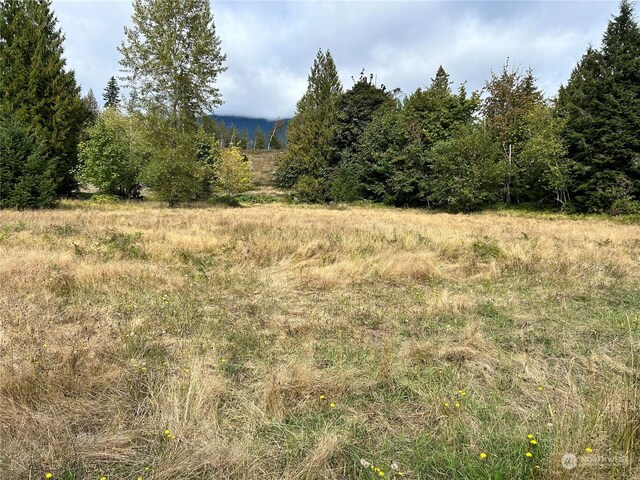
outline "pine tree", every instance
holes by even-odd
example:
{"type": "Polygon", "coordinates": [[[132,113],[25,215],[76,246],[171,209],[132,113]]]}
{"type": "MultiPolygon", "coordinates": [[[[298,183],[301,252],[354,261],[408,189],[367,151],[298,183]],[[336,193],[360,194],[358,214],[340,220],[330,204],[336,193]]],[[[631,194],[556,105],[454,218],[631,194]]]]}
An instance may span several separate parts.
{"type": "Polygon", "coordinates": [[[120,89],[116,79],[113,75],[109,80],[103,92],[104,108],[118,108],[120,103],[120,89]]]}
{"type": "Polygon", "coordinates": [[[248,128],[245,127],[241,132],[238,139],[237,146],[241,149],[246,149],[248,148],[249,136],[248,128]]]}
{"type": "Polygon", "coordinates": [[[97,118],[99,114],[99,107],[93,91],[90,88],[87,95],[82,99],[86,109],[87,113],[87,121],[89,124],[93,124],[97,118]]]}
{"type": "Polygon", "coordinates": [[[317,178],[323,175],[326,169],[331,152],[331,144],[332,132],[336,119],[337,111],[337,102],[342,92],[342,88],[334,61],[329,51],[324,52],[319,49],[308,77],[308,84],[306,92],[297,104],[296,112],[288,127],[287,138],[287,146],[284,154],[280,158],[276,167],[275,175],[277,183],[283,187],[292,187],[302,175],[317,178]]]}
{"type": "Polygon", "coordinates": [[[566,87],[561,88],[559,96],[559,110],[566,120],[564,133],[570,158],[575,162],[572,184],[573,199],[580,210],[591,211],[602,211],[610,209],[617,203],[640,201],[640,168],[638,164],[640,156],[640,46],[640,28],[635,20],[631,1],[622,0],[618,15],[611,20],[605,33],[601,50],[589,48],[574,70],[566,87]]]}
{"type": "Polygon", "coordinates": [[[255,127],[254,136],[254,141],[253,148],[256,149],[261,149],[259,150],[265,149],[266,144],[265,137],[264,133],[259,125],[255,127]]]}
{"type": "Polygon", "coordinates": [[[46,154],[51,163],[50,173],[58,194],[72,194],[78,186],[73,173],[77,163],[77,148],[83,124],[87,115],[73,71],[67,70],[63,52],[64,37],[57,27],[57,21],[51,10],[49,0],[4,0],[0,5],[0,114],[11,118],[36,137],[36,141],[46,146],[46,154]]]}

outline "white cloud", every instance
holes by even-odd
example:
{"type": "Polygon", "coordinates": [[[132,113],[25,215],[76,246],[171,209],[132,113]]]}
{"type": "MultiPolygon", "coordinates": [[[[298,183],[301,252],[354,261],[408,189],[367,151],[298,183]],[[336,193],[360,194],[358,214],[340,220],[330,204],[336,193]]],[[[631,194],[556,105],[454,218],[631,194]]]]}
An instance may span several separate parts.
{"type": "MultiPolygon", "coordinates": [[[[218,82],[225,103],[217,113],[272,118],[290,116],[305,89],[307,75],[318,48],[330,48],[346,88],[351,85],[351,76],[357,76],[362,68],[377,75],[378,81],[392,88],[399,87],[408,93],[428,83],[439,65],[443,65],[455,83],[467,81],[468,89],[481,88],[492,69],[499,70],[508,56],[512,66],[532,67],[541,87],[550,95],[554,95],[559,84],[563,83],[589,44],[599,45],[610,15],[617,11],[618,2],[274,2],[216,1],[212,5],[218,34],[228,58],[228,71],[222,74],[218,82]]],[[[99,98],[108,78],[119,71],[117,46],[123,40],[123,26],[130,23],[131,5],[122,1],[76,1],[54,0],[53,6],[67,36],[66,55],[84,90],[92,88],[99,98]]]]}

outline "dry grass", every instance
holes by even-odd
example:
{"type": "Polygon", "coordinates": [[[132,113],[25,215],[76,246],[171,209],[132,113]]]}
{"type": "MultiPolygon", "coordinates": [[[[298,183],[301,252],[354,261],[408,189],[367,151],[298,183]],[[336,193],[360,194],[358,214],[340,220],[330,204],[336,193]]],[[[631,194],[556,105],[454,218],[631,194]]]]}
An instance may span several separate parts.
{"type": "Polygon", "coordinates": [[[638,475],[640,407],[637,347],[640,335],[640,226],[601,220],[505,214],[452,215],[377,208],[334,209],[266,204],[242,209],[213,208],[167,209],[149,203],[101,206],[67,202],[61,210],[36,212],[0,211],[0,479],[43,478],[48,471],[57,479],[138,479],[267,478],[373,478],[376,474],[360,465],[362,457],[384,470],[387,479],[401,476],[389,466],[395,461],[404,478],[631,478],[638,475]],[[582,457],[576,470],[563,469],[559,459],[567,451],[582,457]],[[534,433],[540,444],[528,447],[527,433],[534,433]]]}

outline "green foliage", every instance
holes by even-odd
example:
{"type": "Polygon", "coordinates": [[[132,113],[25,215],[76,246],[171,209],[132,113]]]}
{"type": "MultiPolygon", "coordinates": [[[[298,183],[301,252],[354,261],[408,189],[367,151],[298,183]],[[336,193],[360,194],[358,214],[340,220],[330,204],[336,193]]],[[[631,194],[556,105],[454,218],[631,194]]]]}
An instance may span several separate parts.
{"type": "Polygon", "coordinates": [[[640,201],[634,200],[629,197],[622,197],[624,198],[619,198],[614,201],[608,212],[612,215],[640,215],[640,201]]]}
{"type": "Polygon", "coordinates": [[[220,93],[215,84],[218,75],[227,69],[222,65],[226,58],[220,47],[220,40],[217,36],[208,0],[187,0],[180,2],[179,8],[174,0],[133,0],[132,28],[125,27],[126,40],[119,49],[122,56],[120,63],[125,70],[134,106],[139,106],[170,118],[174,126],[194,125],[196,117],[203,115],[221,103],[220,93]]]}
{"type": "Polygon", "coordinates": [[[86,123],[91,126],[96,120],[100,112],[96,98],[91,89],[90,88],[87,94],[82,100],[84,104],[85,108],[87,112],[87,116],[86,123]]]}
{"type": "MultiPolygon", "coordinates": [[[[330,52],[319,50],[308,78],[308,86],[306,92],[297,105],[295,116],[289,123],[287,134],[287,146],[285,152],[279,159],[275,167],[274,175],[277,185],[287,188],[292,187],[301,176],[309,176],[318,178],[325,175],[331,150],[331,142],[333,130],[336,121],[337,109],[336,104],[342,91],[336,67],[330,52]]],[[[325,182],[315,182],[319,185],[325,182]]]]}
{"type": "Polygon", "coordinates": [[[473,92],[468,98],[464,85],[460,85],[457,93],[452,92],[448,75],[441,65],[428,89],[423,90],[419,89],[407,99],[405,106],[406,115],[412,125],[419,130],[421,141],[425,148],[430,148],[438,142],[452,137],[458,128],[469,123],[480,107],[480,97],[478,92],[473,92]]]}
{"type": "Polygon", "coordinates": [[[335,127],[332,131],[330,165],[336,165],[341,162],[348,163],[356,161],[364,131],[374,117],[377,111],[385,105],[389,106],[393,105],[394,101],[391,95],[383,85],[379,87],[374,83],[373,75],[366,77],[362,72],[359,80],[346,92],[340,97],[337,103],[337,111],[335,127]]]}
{"type": "Polygon", "coordinates": [[[577,207],[583,211],[599,212],[608,210],[619,200],[640,199],[640,106],[640,28],[634,19],[631,1],[622,0],[618,16],[611,20],[605,33],[601,50],[589,48],[574,70],[566,87],[560,89],[559,100],[560,111],[567,121],[564,131],[569,156],[575,163],[571,185],[573,199],[577,207]]]}
{"type": "Polygon", "coordinates": [[[98,188],[101,193],[116,195],[122,198],[130,198],[139,196],[140,190],[140,175],[145,162],[145,156],[142,145],[140,120],[133,116],[126,116],[112,108],[108,108],[98,116],[94,125],[89,128],[87,132],[88,139],[79,145],[79,158],[78,179],[85,184],[90,184],[98,188]]]}
{"type": "Polygon", "coordinates": [[[478,125],[471,125],[460,130],[458,134],[449,140],[438,143],[431,151],[429,155],[432,172],[430,178],[431,193],[428,197],[434,205],[449,208],[455,211],[473,211],[499,201],[500,185],[502,178],[502,170],[500,164],[500,151],[499,147],[484,128],[478,125]]]}
{"type": "Polygon", "coordinates": [[[47,171],[55,186],[57,194],[73,194],[77,186],[73,173],[77,160],[77,148],[83,124],[88,113],[80,97],[80,91],[76,84],[73,72],[66,69],[63,47],[64,36],[58,28],[48,0],[6,0],[0,3],[0,114],[12,117],[31,133],[35,135],[38,142],[45,146],[50,167],[47,171]]]}
{"type": "Polygon", "coordinates": [[[417,90],[404,104],[388,105],[378,111],[364,132],[355,161],[360,167],[361,176],[360,181],[365,198],[392,204],[420,206],[428,203],[430,166],[427,160],[429,151],[435,143],[451,138],[460,127],[470,122],[479,105],[479,95],[474,92],[468,99],[463,85],[456,94],[452,93],[448,75],[441,66],[428,89],[424,90],[417,90]]]}
{"type": "Polygon", "coordinates": [[[569,201],[568,191],[571,163],[566,155],[566,149],[563,143],[561,135],[564,127],[564,121],[556,115],[552,107],[543,104],[539,104],[532,107],[525,116],[526,139],[523,143],[519,158],[520,175],[523,180],[523,196],[530,200],[550,204],[554,202],[556,206],[564,207],[569,201]]]}
{"type": "Polygon", "coordinates": [[[202,166],[196,156],[196,142],[193,134],[175,129],[166,118],[149,114],[145,120],[144,139],[149,158],[142,174],[143,183],[150,187],[158,199],[168,202],[170,207],[174,207],[181,203],[194,200],[201,197],[204,184],[202,166]]]}
{"type": "Polygon", "coordinates": [[[254,141],[253,148],[256,149],[265,149],[266,144],[265,143],[265,137],[264,133],[260,127],[261,126],[257,126],[255,129],[254,134],[254,141]]]}
{"type": "Polygon", "coordinates": [[[94,204],[99,205],[113,205],[121,203],[121,198],[115,195],[107,194],[95,194],[91,196],[89,201],[94,204]]]}
{"type": "Polygon", "coordinates": [[[103,95],[104,107],[105,109],[112,108],[118,108],[120,103],[120,89],[116,79],[113,75],[109,80],[104,90],[103,95]]]}
{"type": "Polygon", "coordinates": [[[250,168],[250,164],[247,158],[243,156],[238,147],[231,147],[220,152],[220,156],[215,165],[215,184],[216,190],[229,196],[247,191],[252,188],[252,174],[250,168]]]}
{"type": "Polygon", "coordinates": [[[535,79],[530,69],[524,74],[517,69],[511,69],[507,62],[498,76],[492,72],[491,77],[487,82],[485,88],[488,94],[483,103],[482,109],[487,130],[495,142],[500,146],[502,153],[501,158],[502,168],[504,175],[503,182],[504,202],[509,203],[519,203],[526,201],[538,200],[534,195],[530,195],[530,187],[535,178],[535,174],[527,163],[531,158],[523,158],[522,153],[531,133],[529,122],[532,110],[536,109],[544,104],[542,95],[535,85],[535,79]]]}
{"type": "Polygon", "coordinates": [[[364,131],[359,151],[352,164],[357,165],[358,179],[362,196],[367,199],[390,204],[420,204],[426,189],[426,167],[419,133],[402,108],[392,106],[382,108],[364,131]]]}
{"type": "Polygon", "coordinates": [[[331,200],[339,202],[350,202],[358,200],[362,198],[360,179],[362,175],[357,165],[346,163],[341,163],[332,174],[329,195],[331,200]]]}
{"type": "Polygon", "coordinates": [[[45,145],[26,129],[9,118],[0,120],[0,208],[15,208],[19,209],[51,207],[55,205],[55,187],[52,179],[55,166],[47,158],[45,145]]]}
{"type": "Polygon", "coordinates": [[[323,179],[313,177],[309,175],[302,175],[297,179],[295,184],[292,189],[292,193],[295,199],[302,202],[315,203],[321,203],[326,201],[325,193],[326,189],[323,179]]]}

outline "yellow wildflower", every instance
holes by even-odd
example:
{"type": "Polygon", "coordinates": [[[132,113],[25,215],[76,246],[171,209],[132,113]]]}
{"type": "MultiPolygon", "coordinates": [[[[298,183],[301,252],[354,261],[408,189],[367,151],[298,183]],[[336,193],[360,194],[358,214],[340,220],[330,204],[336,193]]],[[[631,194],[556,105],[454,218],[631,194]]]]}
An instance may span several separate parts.
{"type": "Polygon", "coordinates": [[[528,459],[529,458],[533,457],[533,454],[530,452],[526,452],[525,455],[528,459]]]}
{"type": "Polygon", "coordinates": [[[53,477],[53,474],[49,472],[48,471],[45,475],[45,478],[50,479],[53,477]]]}
{"type": "Polygon", "coordinates": [[[330,405],[331,408],[335,408],[336,404],[335,406],[335,403],[331,402],[330,405]]]}
{"type": "Polygon", "coordinates": [[[527,437],[528,439],[532,439],[535,437],[531,434],[528,434],[527,437]]]}
{"type": "Polygon", "coordinates": [[[487,454],[485,452],[481,452],[483,453],[480,453],[480,457],[481,459],[485,459],[487,458],[487,454]]]}
{"type": "Polygon", "coordinates": [[[532,439],[530,441],[531,446],[532,445],[537,445],[538,442],[536,441],[538,440],[532,439]]]}
{"type": "Polygon", "coordinates": [[[321,395],[318,397],[322,400],[326,398],[326,396],[325,395],[321,395]]]}
{"type": "Polygon", "coordinates": [[[592,452],[592,449],[588,447],[586,449],[585,447],[585,452],[588,454],[592,452]]]}
{"type": "Polygon", "coordinates": [[[461,404],[459,403],[455,403],[455,405],[453,405],[457,408],[460,408],[461,406],[461,404]]]}

